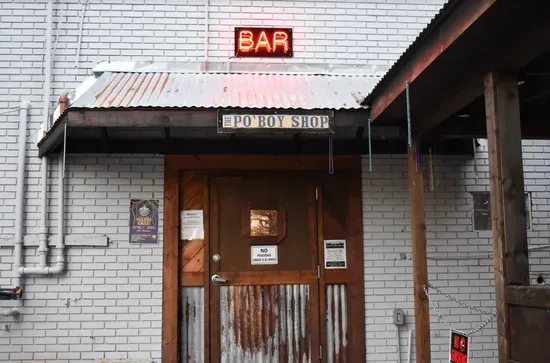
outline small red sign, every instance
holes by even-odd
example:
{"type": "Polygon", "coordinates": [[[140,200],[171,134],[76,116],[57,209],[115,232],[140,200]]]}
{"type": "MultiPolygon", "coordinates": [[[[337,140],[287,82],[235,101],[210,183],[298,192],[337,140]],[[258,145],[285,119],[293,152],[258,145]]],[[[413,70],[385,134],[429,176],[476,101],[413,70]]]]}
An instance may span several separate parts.
{"type": "Polygon", "coordinates": [[[235,57],[292,57],[293,53],[292,29],[288,28],[235,28],[235,57]]]}
{"type": "Polygon", "coordinates": [[[457,333],[458,332],[451,331],[450,342],[450,363],[468,363],[469,354],[469,345],[470,339],[468,336],[457,333]]]}

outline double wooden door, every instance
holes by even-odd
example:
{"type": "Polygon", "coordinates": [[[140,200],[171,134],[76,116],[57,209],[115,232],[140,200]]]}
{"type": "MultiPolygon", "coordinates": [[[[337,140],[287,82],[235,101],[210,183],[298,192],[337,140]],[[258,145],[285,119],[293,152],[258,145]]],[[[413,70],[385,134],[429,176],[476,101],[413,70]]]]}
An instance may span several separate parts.
{"type": "Polygon", "coordinates": [[[165,167],[163,290],[163,361],[193,363],[246,362],[364,362],[365,346],[364,292],[360,170],[359,158],[354,157],[337,157],[338,171],[334,176],[326,173],[326,160],[320,157],[270,156],[167,156],[165,167]],[[201,219],[192,221],[193,232],[188,234],[186,217],[201,219]],[[326,253],[330,248],[332,255],[328,259],[326,253]]]}

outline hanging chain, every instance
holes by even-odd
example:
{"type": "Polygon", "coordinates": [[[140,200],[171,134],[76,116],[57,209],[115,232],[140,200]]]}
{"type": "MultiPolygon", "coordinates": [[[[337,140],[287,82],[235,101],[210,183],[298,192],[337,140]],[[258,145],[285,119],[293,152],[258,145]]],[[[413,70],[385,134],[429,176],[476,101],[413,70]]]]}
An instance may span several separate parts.
{"type": "Polygon", "coordinates": [[[465,336],[469,336],[481,330],[495,319],[496,315],[495,313],[492,313],[471,305],[465,303],[444,292],[439,289],[434,287],[432,284],[428,284],[428,286],[423,286],[424,291],[428,299],[430,306],[436,312],[439,321],[443,322],[447,327],[449,329],[465,336]],[[466,331],[457,330],[452,328],[451,324],[445,320],[440,311],[438,306],[430,297],[429,289],[433,290],[439,295],[446,297],[447,299],[456,303],[460,306],[466,308],[473,310],[481,314],[486,315],[490,316],[485,320],[477,327],[473,329],[466,331]]]}

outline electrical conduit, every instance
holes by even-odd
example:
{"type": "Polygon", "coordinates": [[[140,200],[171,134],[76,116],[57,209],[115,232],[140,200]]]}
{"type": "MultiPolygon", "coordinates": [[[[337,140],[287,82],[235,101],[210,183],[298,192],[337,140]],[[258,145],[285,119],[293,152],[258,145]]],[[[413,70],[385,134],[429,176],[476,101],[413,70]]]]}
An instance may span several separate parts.
{"type": "MultiPolygon", "coordinates": [[[[57,257],[55,265],[47,266],[48,246],[47,211],[48,197],[47,193],[48,189],[48,159],[45,155],[42,159],[42,178],[41,198],[40,245],[38,251],[40,256],[39,265],[36,267],[23,267],[22,240],[19,247],[20,251],[19,255],[16,254],[16,261],[15,266],[18,277],[18,286],[20,286],[20,278],[25,275],[46,275],[59,274],[65,270],[64,245],[64,162],[63,164],[64,153],[60,153],[59,166],[58,217],[58,240],[56,246],[57,257]]],[[[49,114],[49,102],[51,89],[52,41],[53,5],[53,0],[48,0],[47,7],[47,20],[45,46],[46,51],[45,58],[45,67],[44,96],[43,113],[45,129],[48,130],[51,126],[49,114]]]]}

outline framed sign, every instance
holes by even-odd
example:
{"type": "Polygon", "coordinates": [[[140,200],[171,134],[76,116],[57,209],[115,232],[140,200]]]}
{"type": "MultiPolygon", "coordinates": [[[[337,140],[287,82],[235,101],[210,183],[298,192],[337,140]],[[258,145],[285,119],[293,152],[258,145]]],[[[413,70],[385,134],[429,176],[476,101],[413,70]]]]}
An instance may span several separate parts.
{"type": "Polygon", "coordinates": [[[333,133],[334,111],[308,111],[270,112],[262,110],[218,110],[218,133],[287,133],[333,133]]]}
{"type": "Polygon", "coordinates": [[[235,27],[235,57],[293,57],[292,28],[267,28],[249,27],[245,28],[239,27],[235,27]]]}
{"type": "Polygon", "coordinates": [[[130,204],[130,220],[129,243],[158,243],[158,231],[159,209],[159,200],[150,200],[132,199],[130,204]]]}
{"type": "Polygon", "coordinates": [[[469,363],[469,349],[470,337],[456,332],[451,330],[450,335],[450,354],[449,363],[469,363]]]}

